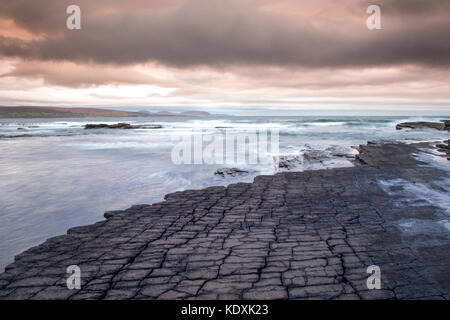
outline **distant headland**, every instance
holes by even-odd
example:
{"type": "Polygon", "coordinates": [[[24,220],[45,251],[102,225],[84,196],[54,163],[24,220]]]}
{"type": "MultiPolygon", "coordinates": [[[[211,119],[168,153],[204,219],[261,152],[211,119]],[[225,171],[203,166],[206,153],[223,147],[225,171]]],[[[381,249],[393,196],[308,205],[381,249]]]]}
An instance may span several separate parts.
{"type": "Polygon", "coordinates": [[[81,118],[104,117],[157,117],[180,116],[192,117],[209,116],[209,112],[197,111],[187,111],[178,113],[165,111],[154,112],[142,111],[137,112],[129,111],[94,108],[79,108],[55,107],[33,106],[0,106],[0,119],[29,118],[81,118]]]}

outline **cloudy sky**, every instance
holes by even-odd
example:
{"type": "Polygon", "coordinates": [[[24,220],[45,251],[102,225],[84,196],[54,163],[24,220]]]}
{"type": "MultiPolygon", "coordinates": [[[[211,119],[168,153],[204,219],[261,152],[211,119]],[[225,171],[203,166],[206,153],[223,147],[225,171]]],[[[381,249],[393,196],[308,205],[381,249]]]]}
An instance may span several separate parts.
{"type": "Polygon", "coordinates": [[[111,106],[153,106],[279,108],[383,108],[450,109],[450,0],[369,0],[126,0],[0,0],[0,105],[111,106]],[[81,30],[67,30],[66,25],[66,7],[75,3],[81,7],[81,30]],[[381,7],[382,30],[368,30],[366,8],[374,3],[381,7]]]}

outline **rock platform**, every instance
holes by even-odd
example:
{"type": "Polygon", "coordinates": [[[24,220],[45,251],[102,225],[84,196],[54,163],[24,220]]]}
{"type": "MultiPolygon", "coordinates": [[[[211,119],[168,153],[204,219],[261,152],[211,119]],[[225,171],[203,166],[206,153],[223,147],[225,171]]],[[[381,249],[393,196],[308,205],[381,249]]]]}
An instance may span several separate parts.
{"type": "Polygon", "coordinates": [[[105,213],[106,220],[90,225],[69,229],[68,234],[53,238],[18,255],[0,276],[0,299],[326,299],[450,299],[450,239],[448,230],[437,226],[442,209],[429,202],[405,198],[397,187],[388,192],[381,186],[380,181],[407,181],[413,184],[425,184],[439,191],[434,183],[445,177],[443,172],[418,161],[412,156],[422,149],[431,148],[430,144],[405,144],[387,143],[362,146],[356,167],[327,170],[279,173],[271,176],[257,176],[253,183],[238,183],[227,186],[177,192],[167,195],[162,203],[135,206],[123,211],[112,211],[105,213]],[[423,221],[436,227],[433,232],[408,233],[401,228],[402,221],[423,221]],[[81,289],[68,290],[66,268],[75,264],[81,269],[81,289]],[[375,264],[381,269],[381,289],[369,290],[366,283],[368,277],[367,268],[375,264]]]}

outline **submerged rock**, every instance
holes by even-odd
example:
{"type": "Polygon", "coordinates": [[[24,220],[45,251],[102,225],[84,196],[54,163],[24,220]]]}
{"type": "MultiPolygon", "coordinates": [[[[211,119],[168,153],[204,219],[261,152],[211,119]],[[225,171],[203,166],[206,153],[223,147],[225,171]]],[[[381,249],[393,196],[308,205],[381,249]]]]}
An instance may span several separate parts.
{"type": "Polygon", "coordinates": [[[307,160],[311,162],[320,162],[324,160],[327,156],[323,151],[317,150],[310,150],[312,151],[304,152],[303,157],[307,160]]]}
{"type": "Polygon", "coordinates": [[[217,175],[219,175],[223,177],[226,176],[233,176],[233,177],[237,175],[248,174],[249,172],[250,171],[243,170],[236,168],[222,168],[217,170],[216,170],[214,174],[217,175]]]}
{"type": "Polygon", "coordinates": [[[300,155],[290,155],[280,156],[278,160],[278,167],[284,169],[290,170],[298,167],[302,167],[306,164],[307,165],[314,165],[321,163],[323,166],[325,161],[332,160],[338,158],[349,160],[354,160],[355,154],[350,152],[349,150],[345,150],[336,146],[331,146],[324,150],[318,150],[312,149],[309,145],[305,145],[306,150],[300,150],[300,155]]]}
{"type": "Polygon", "coordinates": [[[87,129],[137,129],[158,129],[162,128],[162,126],[157,124],[139,125],[133,125],[126,123],[119,123],[111,125],[105,124],[86,124],[84,128],[87,129]]]}
{"type": "Polygon", "coordinates": [[[445,149],[450,150],[450,146],[445,144],[437,144],[436,147],[440,149],[445,149]]]}
{"type": "Polygon", "coordinates": [[[160,125],[156,124],[154,124],[149,125],[144,125],[134,126],[133,129],[160,129],[163,127],[160,125]]]}
{"type": "Polygon", "coordinates": [[[0,139],[8,139],[19,138],[28,137],[32,137],[32,135],[28,134],[22,134],[20,135],[0,135],[0,139]]]}
{"type": "Polygon", "coordinates": [[[439,130],[450,130],[450,121],[448,120],[442,120],[442,122],[406,122],[395,125],[397,130],[408,129],[406,128],[412,129],[416,129],[431,128],[439,130]]]}
{"type": "Polygon", "coordinates": [[[278,166],[279,168],[290,169],[302,163],[302,162],[299,156],[281,156],[279,157],[278,166]]]}
{"type": "Polygon", "coordinates": [[[448,157],[450,154],[450,138],[449,140],[445,140],[444,139],[443,144],[438,144],[437,143],[436,148],[438,148],[438,151],[443,153],[445,154],[444,156],[448,158],[446,159],[450,161],[450,158],[448,157]]]}

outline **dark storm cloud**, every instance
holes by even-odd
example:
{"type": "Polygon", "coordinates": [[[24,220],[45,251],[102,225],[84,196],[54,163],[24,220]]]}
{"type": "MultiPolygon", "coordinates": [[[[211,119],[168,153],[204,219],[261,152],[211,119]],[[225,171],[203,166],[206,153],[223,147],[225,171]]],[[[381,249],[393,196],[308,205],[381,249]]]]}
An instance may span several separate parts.
{"type": "Polygon", "coordinates": [[[0,17],[6,17],[14,19],[16,24],[30,31],[34,32],[59,33],[61,28],[65,26],[66,16],[66,8],[70,5],[76,4],[82,8],[83,15],[92,16],[100,16],[103,14],[111,14],[121,12],[127,12],[137,10],[141,8],[154,9],[169,7],[181,2],[183,0],[94,0],[39,0],[35,1],[31,0],[0,0],[0,17]]]}
{"type": "Polygon", "coordinates": [[[379,5],[388,13],[397,14],[407,14],[424,15],[433,14],[445,11],[448,13],[450,9],[450,0],[385,0],[378,0],[373,2],[379,5]]]}
{"type": "MultiPolygon", "coordinates": [[[[441,67],[448,67],[450,62],[450,12],[447,1],[426,1],[410,0],[380,1],[381,5],[385,5],[386,17],[382,16],[383,30],[369,31],[365,25],[367,3],[360,1],[345,1],[352,13],[361,12],[361,19],[348,21],[337,15],[335,19],[327,20],[317,16],[289,16],[261,9],[263,5],[274,3],[274,1],[193,0],[184,2],[180,5],[158,10],[153,9],[136,11],[131,9],[139,6],[139,1],[131,1],[132,5],[122,4],[124,10],[119,12],[120,3],[113,1],[112,14],[103,14],[98,1],[94,11],[82,7],[83,16],[82,31],[69,31],[65,29],[65,11],[66,1],[28,1],[20,0],[8,1],[2,0],[0,10],[6,12],[18,25],[32,32],[43,32],[49,35],[43,39],[32,41],[23,41],[0,38],[0,54],[46,60],[60,60],[114,64],[133,64],[154,61],[173,66],[184,67],[203,65],[218,67],[229,65],[293,65],[307,67],[357,67],[411,64],[441,67]],[[411,12],[416,14],[411,18],[411,12]]],[[[330,5],[331,1],[316,1],[318,7],[330,5]]],[[[301,10],[302,3],[298,1],[294,3],[301,10]]]]}

